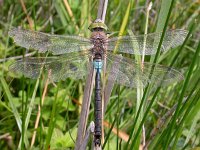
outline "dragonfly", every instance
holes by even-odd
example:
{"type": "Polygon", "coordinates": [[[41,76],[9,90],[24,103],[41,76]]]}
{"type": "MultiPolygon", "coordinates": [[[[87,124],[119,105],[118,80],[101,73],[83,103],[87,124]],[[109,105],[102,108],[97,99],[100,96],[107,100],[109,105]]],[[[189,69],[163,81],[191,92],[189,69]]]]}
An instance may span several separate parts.
{"type": "MultiPolygon", "coordinates": [[[[9,36],[13,38],[15,43],[20,46],[25,48],[38,50],[39,53],[44,53],[49,52],[54,55],[50,57],[28,57],[17,61],[10,66],[11,71],[22,74],[27,77],[34,79],[37,79],[41,74],[41,69],[43,73],[51,72],[49,79],[56,82],[68,78],[80,79],[89,74],[89,68],[92,67],[95,71],[95,120],[94,143],[99,146],[101,145],[102,127],[101,128],[102,120],[102,114],[101,75],[104,70],[109,77],[106,79],[126,87],[144,87],[149,83],[155,84],[153,86],[167,85],[183,79],[183,77],[181,73],[175,69],[156,64],[145,62],[141,64],[129,58],[113,53],[116,49],[118,53],[134,54],[137,55],[152,55],[156,54],[162,34],[162,32],[151,33],[137,36],[133,35],[112,37],[108,37],[106,33],[107,27],[105,24],[97,20],[92,23],[89,29],[91,30],[91,37],[87,38],[79,36],[70,36],[50,34],[18,28],[12,27],[9,32],[9,36]],[[155,70],[151,73],[152,66],[155,70]],[[149,78],[150,74],[152,78],[149,78]]],[[[172,48],[175,48],[183,43],[187,35],[188,31],[180,29],[174,30],[166,30],[161,47],[161,52],[164,52],[172,48]]]]}

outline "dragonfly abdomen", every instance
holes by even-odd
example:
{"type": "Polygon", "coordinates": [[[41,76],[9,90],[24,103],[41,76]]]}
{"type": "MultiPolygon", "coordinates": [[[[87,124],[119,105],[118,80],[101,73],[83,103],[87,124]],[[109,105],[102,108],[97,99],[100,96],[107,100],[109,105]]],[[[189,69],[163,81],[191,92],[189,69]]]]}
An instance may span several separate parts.
{"type": "Polygon", "coordinates": [[[94,138],[95,145],[99,145],[100,147],[101,143],[101,137],[102,127],[101,129],[102,123],[102,102],[101,87],[101,77],[100,68],[96,67],[98,68],[94,68],[96,69],[95,86],[95,110],[94,108],[95,112],[95,132],[94,136],[95,140],[94,138]]]}

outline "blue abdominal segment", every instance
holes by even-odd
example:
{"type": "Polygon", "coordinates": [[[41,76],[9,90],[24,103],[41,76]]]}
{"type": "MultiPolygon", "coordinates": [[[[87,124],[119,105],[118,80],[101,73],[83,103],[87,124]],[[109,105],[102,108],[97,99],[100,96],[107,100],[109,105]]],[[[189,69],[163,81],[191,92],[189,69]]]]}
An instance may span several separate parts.
{"type": "Polygon", "coordinates": [[[102,66],[103,66],[103,62],[100,60],[94,60],[93,62],[94,68],[100,72],[101,72],[102,66]]]}

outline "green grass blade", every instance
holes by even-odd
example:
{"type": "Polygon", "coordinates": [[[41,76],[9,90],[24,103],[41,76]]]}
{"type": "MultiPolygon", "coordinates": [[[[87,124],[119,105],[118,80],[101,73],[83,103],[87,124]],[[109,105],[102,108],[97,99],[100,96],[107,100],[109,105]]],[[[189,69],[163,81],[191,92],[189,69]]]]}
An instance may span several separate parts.
{"type": "MultiPolygon", "coordinates": [[[[2,77],[0,77],[0,80],[3,88],[9,101],[9,103],[16,121],[20,132],[22,133],[22,121],[21,119],[18,111],[14,104],[12,95],[9,89],[9,87],[6,82],[4,78],[2,77]]],[[[29,144],[28,141],[27,136],[26,134],[24,135],[25,141],[24,141],[27,148],[29,144]]]]}
{"type": "Polygon", "coordinates": [[[172,119],[172,122],[170,126],[167,134],[165,139],[166,139],[164,150],[168,148],[166,147],[168,147],[170,142],[172,139],[170,138],[171,134],[176,122],[177,116],[178,118],[178,113],[182,103],[186,89],[188,85],[193,71],[196,61],[199,56],[200,46],[200,42],[199,42],[196,52],[194,55],[193,59],[191,60],[193,60],[191,64],[186,78],[182,89],[181,94],[179,98],[177,108],[174,115],[172,119]]]}
{"type": "Polygon", "coordinates": [[[165,24],[167,23],[165,23],[168,17],[168,14],[170,10],[171,12],[170,8],[170,4],[171,4],[173,0],[162,0],[161,3],[161,7],[158,18],[157,22],[156,31],[156,32],[160,32],[165,28],[165,24]]]}
{"type": "Polygon", "coordinates": [[[145,88],[145,89],[140,105],[138,111],[137,111],[135,119],[130,133],[129,134],[129,138],[127,143],[126,144],[126,149],[128,149],[129,144],[133,136],[134,130],[135,132],[135,127],[139,117],[139,114],[145,101],[147,94],[148,88],[145,88]]]}
{"type": "Polygon", "coordinates": [[[59,15],[57,16],[59,16],[63,26],[66,27],[68,23],[67,22],[64,14],[62,10],[64,10],[60,8],[61,3],[60,5],[61,1],[59,0],[57,1],[53,1],[54,7],[55,5],[56,10],[59,15]]]}
{"type": "Polygon", "coordinates": [[[51,112],[51,116],[49,124],[48,132],[47,134],[46,141],[44,149],[47,150],[49,149],[50,145],[51,138],[52,136],[56,121],[56,115],[58,112],[59,111],[55,109],[57,109],[57,102],[59,87],[58,85],[55,97],[53,104],[53,107],[51,112]]]}
{"type": "Polygon", "coordinates": [[[20,133],[22,130],[21,126],[22,128],[22,122],[18,111],[14,104],[12,94],[10,92],[9,87],[6,82],[4,78],[2,77],[0,77],[0,79],[2,86],[9,101],[10,106],[12,110],[13,114],[15,117],[20,133]]]}
{"type": "MultiPolygon", "coordinates": [[[[184,124],[188,124],[187,119],[192,120],[192,124],[196,124],[199,118],[200,110],[199,112],[200,108],[200,104],[199,100],[200,94],[200,88],[196,93],[193,99],[190,103],[190,104],[186,110],[182,118],[182,119],[176,129],[176,131],[172,137],[173,140],[175,136],[175,139],[173,143],[172,149],[176,149],[176,147],[178,140],[179,139],[181,135],[183,130],[184,124]]],[[[189,143],[189,139],[192,137],[193,133],[189,132],[189,134],[187,134],[186,140],[184,146],[188,141],[189,143]]],[[[190,130],[194,130],[195,129],[192,125],[190,130]]]]}
{"type": "MultiPolygon", "coordinates": [[[[124,32],[127,26],[129,19],[131,8],[133,4],[133,0],[130,0],[128,4],[128,5],[125,15],[123,19],[122,24],[119,31],[119,36],[123,35],[124,32]]],[[[116,47],[113,52],[116,53],[117,51],[117,45],[116,43],[116,47]]]]}
{"type": "Polygon", "coordinates": [[[158,93],[160,90],[160,88],[157,88],[156,92],[154,93],[153,97],[150,102],[145,112],[141,122],[135,136],[132,142],[130,147],[134,147],[135,143],[136,145],[137,138],[138,138],[140,133],[142,129],[142,127],[146,119],[146,117],[147,117],[150,110],[156,98],[158,93]]]}
{"type": "Polygon", "coordinates": [[[108,133],[107,132],[106,138],[103,144],[102,149],[104,149],[106,145],[106,143],[107,143],[113,128],[114,128],[114,126],[117,120],[117,117],[115,117],[115,118],[108,133]]]}
{"type": "MultiPolygon", "coordinates": [[[[34,101],[36,97],[36,93],[39,86],[39,78],[38,78],[35,85],[33,93],[31,99],[29,106],[27,115],[25,121],[25,125],[24,129],[25,127],[24,131],[25,130],[24,132],[26,135],[28,127],[30,120],[30,119],[34,105],[34,101]]],[[[21,136],[19,144],[19,148],[21,146],[22,138],[22,134],[21,136]]]]}

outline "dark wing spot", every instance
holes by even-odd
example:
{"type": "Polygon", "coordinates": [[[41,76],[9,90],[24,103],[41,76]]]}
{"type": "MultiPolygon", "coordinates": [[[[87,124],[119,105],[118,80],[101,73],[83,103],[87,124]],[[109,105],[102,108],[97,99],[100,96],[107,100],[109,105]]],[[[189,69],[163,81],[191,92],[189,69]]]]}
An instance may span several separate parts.
{"type": "Polygon", "coordinates": [[[52,63],[50,63],[47,68],[47,70],[51,70],[53,72],[54,70],[56,74],[57,73],[62,70],[62,63],[58,61],[52,63]]]}
{"type": "Polygon", "coordinates": [[[71,71],[77,71],[78,69],[74,64],[70,63],[69,67],[71,71]]]}

